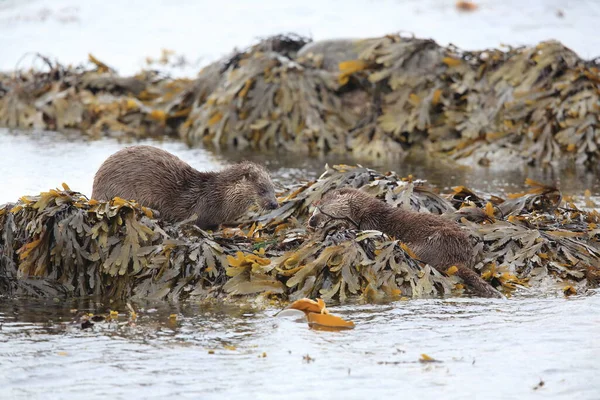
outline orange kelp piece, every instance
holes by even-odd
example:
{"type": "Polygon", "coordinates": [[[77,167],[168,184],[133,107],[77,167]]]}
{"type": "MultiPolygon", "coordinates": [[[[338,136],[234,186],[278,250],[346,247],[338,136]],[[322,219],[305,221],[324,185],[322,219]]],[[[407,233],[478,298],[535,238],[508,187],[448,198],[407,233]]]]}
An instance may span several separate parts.
{"type": "Polygon", "coordinates": [[[420,357],[419,362],[424,363],[440,363],[441,361],[435,359],[426,354],[421,354],[421,359],[420,357]]]}
{"type": "Polygon", "coordinates": [[[351,321],[346,321],[339,317],[330,314],[325,305],[324,301],[320,298],[315,301],[307,298],[303,298],[298,300],[291,304],[289,308],[296,309],[305,312],[309,325],[314,328],[327,328],[326,330],[352,329],[356,325],[351,321]]]}
{"type": "Polygon", "coordinates": [[[324,301],[320,298],[315,301],[307,298],[303,298],[296,301],[289,306],[289,308],[296,309],[305,312],[308,316],[308,313],[319,313],[328,314],[328,310],[326,309],[324,301]]]}
{"type": "Polygon", "coordinates": [[[470,1],[466,1],[462,0],[456,2],[456,7],[459,11],[466,12],[471,12],[477,10],[478,6],[478,5],[470,1]]]}
{"type": "Polygon", "coordinates": [[[339,317],[330,314],[326,314],[314,313],[312,312],[307,314],[308,323],[311,326],[323,327],[341,329],[353,329],[355,325],[352,321],[346,321],[339,317]]]}

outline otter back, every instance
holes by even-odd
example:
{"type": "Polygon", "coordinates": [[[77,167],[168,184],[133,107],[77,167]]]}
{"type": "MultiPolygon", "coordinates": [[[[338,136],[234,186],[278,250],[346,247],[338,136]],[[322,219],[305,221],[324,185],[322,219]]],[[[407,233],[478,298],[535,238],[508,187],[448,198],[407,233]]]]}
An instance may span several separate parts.
{"type": "Polygon", "coordinates": [[[419,259],[439,270],[444,271],[451,266],[456,265],[459,271],[458,275],[480,295],[487,297],[502,297],[497,291],[468,267],[472,260],[474,249],[469,237],[456,222],[448,220],[439,215],[420,213],[393,207],[359,190],[353,189],[337,189],[326,195],[309,221],[309,226],[320,227],[329,219],[346,219],[352,222],[358,229],[376,229],[388,234],[407,244],[419,259]]]}
{"type": "Polygon", "coordinates": [[[198,171],[174,155],[164,150],[149,146],[132,146],[121,150],[109,157],[101,166],[95,175],[92,198],[99,200],[110,200],[116,196],[129,200],[135,200],[140,204],[159,211],[162,219],[171,222],[178,222],[189,218],[194,214],[198,215],[197,224],[204,229],[213,229],[224,223],[231,222],[243,214],[252,204],[257,203],[263,208],[276,208],[277,204],[271,179],[264,168],[256,164],[248,162],[233,165],[219,172],[202,172],[198,171]]]}
{"type": "Polygon", "coordinates": [[[149,146],[132,146],[119,151],[108,158],[101,166],[97,172],[94,180],[92,198],[99,200],[110,200],[115,197],[119,197],[129,200],[134,200],[143,205],[159,211],[163,219],[173,222],[182,220],[191,216],[191,209],[195,208],[194,200],[190,196],[189,190],[191,186],[210,182],[210,175],[200,173],[179,158],[164,150],[149,146]]]}

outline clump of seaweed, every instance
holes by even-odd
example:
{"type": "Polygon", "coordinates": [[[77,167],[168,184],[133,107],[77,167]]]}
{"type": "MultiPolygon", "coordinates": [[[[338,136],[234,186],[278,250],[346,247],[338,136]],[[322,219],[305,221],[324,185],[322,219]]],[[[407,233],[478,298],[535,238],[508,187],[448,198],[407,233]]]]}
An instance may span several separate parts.
{"type": "Polygon", "coordinates": [[[453,158],[469,160],[485,165],[503,160],[515,160],[543,165],[560,160],[561,156],[575,153],[578,164],[597,159],[598,127],[597,122],[599,69],[595,63],[582,60],[574,53],[556,41],[543,42],[536,46],[510,49],[506,52],[495,50],[472,52],[462,52],[453,47],[443,48],[432,41],[391,35],[374,42],[357,57],[371,69],[367,75],[370,81],[378,84],[383,93],[382,110],[378,117],[378,124],[386,134],[404,145],[423,143],[431,150],[449,153],[453,158]]]}
{"type": "MultiPolygon", "coordinates": [[[[397,207],[408,207],[416,211],[443,214],[465,225],[474,240],[477,261],[473,268],[508,293],[517,288],[539,283],[546,278],[578,284],[582,289],[596,286],[600,253],[597,246],[598,238],[598,213],[594,211],[587,212],[580,210],[571,202],[567,208],[561,207],[562,197],[558,189],[529,180],[525,183],[533,187],[529,192],[515,194],[506,200],[492,196],[487,200],[464,187],[456,187],[452,194],[442,195],[437,193],[423,181],[399,177],[393,173],[381,174],[371,169],[360,167],[338,166],[328,169],[317,182],[296,189],[279,209],[257,219],[263,224],[259,231],[274,235],[280,243],[303,243],[299,250],[293,250],[290,256],[295,263],[297,254],[308,254],[315,258],[320,254],[314,247],[320,247],[324,252],[331,244],[326,234],[324,238],[302,240],[308,236],[303,227],[313,204],[327,191],[342,187],[359,188],[397,207]],[[286,229],[281,229],[281,224],[287,224],[286,229]]],[[[444,284],[428,282],[437,293],[452,293],[444,284]]],[[[310,293],[327,298],[326,292],[298,292],[300,298],[310,293]]],[[[379,239],[388,244],[390,239],[383,236],[367,236],[371,240],[379,239]]],[[[355,237],[357,232],[342,230],[342,237],[355,237]]],[[[414,287],[401,290],[407,296],[415,296],[414,287]]],[[[311,260],[300,257],[297,266],[308,265],[311,260]]],[[[329,232],[334,239],[340,235],[335,228],[329,232]]],[[[351,250],[343,248],[339,254],[352,254],[351,250]]],[[[339,293],[340,298],[350,294],[339,293]]],[[[407,281],[416,282],[414,276],[407,281]]],[[[361,293],[365,294],[365,287],[361,287],[361,293]]],[[[419,288],[420,297],[424,292],[419,288]]]]}
{"type": "Polygon", "coordinates": [[[0,125],[12,128],[40,128],[52,130],[78,129],[93,138],[109,135],[116,136],[150,137],[175,134],[172,125],[188,115],[189,111],[179,105],[186,100],[178,96],[192,81],[185,79],[169,79],[151,71],[142,72],[132,77],[120,77],[108,66],[90,55],[89,60],[93,66],[90,70],[82,67],[66,67],[41,55],[36,55],[45,62],[47,71],[32,70],[14,72],[11,77],[5,77],[2,82],[5,93],[0,96],[0,125]]]}
{"type": "Polygon", "coordinates": [[[216,285],[214,279],[219,277],[217,270],[223,268],[227,243],[217,244],[205,232],[174,227],[164,230],[153,216],[152,211],[135,203],[116,198],[109,202],[97,202],[72,191],[65,185],[63,190],[52,190],[33,197],[22,197],[16,205],[3,208],[2,265],[3,275],[45,278],[47,282],[56,282],[71,294],[77,296],[93,295],[120,298],[135,296],[150,298],[185,297],[182,291],[190,290],[189,283],[197,291],[216,285]],[[180,235],[185,235],[185,242],[180,240],[180,235]]]}
{"type": "Polygon", "coordinates": [[[395,35],[357,40],[330,40],[315,42],[290,34],[266,38],[250,48],[235,53],[205,67],[195,80],[173,79],[153,71],[144,71],[132,77],[120,77],[108,66],[90,55],[91,68],[66,67],[41,56],[47,67],[45,71],[31,71],[0,75],[0,125],[13,128],[80,129],[92,138],[107,135],[140,137],[177,134],[190,145],[209,144],[216,147],[265,149],[277,148],[314,154],[331,152],[348,153],[363,159],[402,157],[415,145],[468,164],[548,164],[568,160],[590,165],[598,161],[600,138],[598,120],[600,97],[600,70],[595,60],[586,61],[556,41],[541,42],[537,46],[465,52],[453,46],[443,47],[431,40],[395,35]]]}
{"type": "Polygon", "coordinates": [[[173,225],[162,223],[152,211],[133,202],[116,198],[107,203],[90,200],[66,187],[25,197],[0,209],[0,284],[5,294],[99,296],[122,299],[133,297],[180,300],[192,297],[237,299],[257,296],[287,300],[313,296],[340,302],[358,298],[368,301],[381,301],[405,297],[459,296],[465,292],[460,280],[450,269],[445,274],[415,259],[410,249],[400,242],[377,231],[358,231],[341,220],[316,233],[308,232],[305,223],[314,205],[327,191],[342,187],[354,187],[366,191],[395,206],[444,215],[461,223],[470,234],[475,245],[475,271],[507,294],[526,286],[544,288],[547,282],[570,286],[575,292],[597,287],[600,282],[599,213],[580,209],[570,200],[564,200],[557,188],[528,180],[531,190],[504,199],[494,196],[487,198],[463,187],[454,188],[453,193],[439,194],[423,181],[400,177],[393,173],[382,174],[367,168],[340,165],[328,168],[317,181],[290,188],[282,197],[282,206],[266,215],[247,214],[248,221],[235,228],[224,228],[212,233],[203,231],[188,222],[173,225]]]}
{"type": "Polygon", "coordinates": [[[219,147],[286,148],[290,150],[311,153],[333,150],[345,150],[345,133],[354,123],[352,115],[344,112],[340,98],[335,92],[338,88],[337,75],[331,72],[303,65],[277,52],[261,50],[266,46],[259,46],[251,51],[240,55],[236,64],[231,66],[224,78],[204,103],[198,103],[180,132],[183,139],[192,144],[207,143],[219,147]]]}

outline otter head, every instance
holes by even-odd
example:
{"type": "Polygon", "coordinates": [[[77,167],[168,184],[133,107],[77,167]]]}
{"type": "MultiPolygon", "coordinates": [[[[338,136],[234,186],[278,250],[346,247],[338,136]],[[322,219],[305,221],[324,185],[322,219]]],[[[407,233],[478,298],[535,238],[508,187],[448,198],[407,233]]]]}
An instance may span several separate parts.
{"type": "Polygon", "coordinates": [[[315,203],[315,209],[308,221],[308,227],[315,229],[321,229],[332,220],[344,220],[352,225],[356,228],[358,228],[358,221],[355,220],[353,211],[352,210],[353,199],[355,196],[355,189],[337,189],[326,194],[319,202],[315,203]]]}
{"type": "Polygon", "coordinates": [[[231,201],[237,202],[241,206],[246,205],[245,209],[253,203],[259,205],[262,209],[271,210],[279,207],[275,194],[275,189],[271,178],[267,170],[261,165],[251,162],[246,161],[229,167],[230,172],[228,175],[236,178],[229,182],[233,184],[228,194],[231,201]]]}

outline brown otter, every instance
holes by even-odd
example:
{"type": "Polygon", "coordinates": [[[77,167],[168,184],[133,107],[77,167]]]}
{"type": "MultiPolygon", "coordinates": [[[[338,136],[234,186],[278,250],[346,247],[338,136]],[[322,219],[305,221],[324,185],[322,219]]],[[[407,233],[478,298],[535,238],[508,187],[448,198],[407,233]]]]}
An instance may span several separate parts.
{"type": "Polygon", "coordinates": [[[473,247],[467,234],[462,230],[458,224],[438,215],[415,212],[393,207],[357,189],[337,189],[325,195],[318,205],[308,222],[311,228],[322,228],[329,221],[335,219],[345,220],[359,229],[366,230],[372,229],[381,231],[407,244],[419,259],[439,270],[444,271],[453,265],[458,268],[457,275],[479,295],[486,297],[503,297],[500,293],[471,269],[467,267],[473,255],[473,247]]]}
{"type": "Polygon", "coordinates": [[[276,209],[278,205],[274,192],[273,183],[266,169],[260,165],[247,161],[235,164],[218,172],[200,172],[169,152],[155,147],[147,146],[132,146],[121,150],[110,156],[100,167],[95,176],[92,197],[98,200],[109,200],[115,197],[119,197],[129,200],[135,200],[142,205],[159,211],[162,219],[171,222],[178,222],[190,218],[195,212],[198,217],[196,224],[203,229],[215,229],[221,224],[231,222],[242,215],[255,202],[264,209],[276,209]]]}

